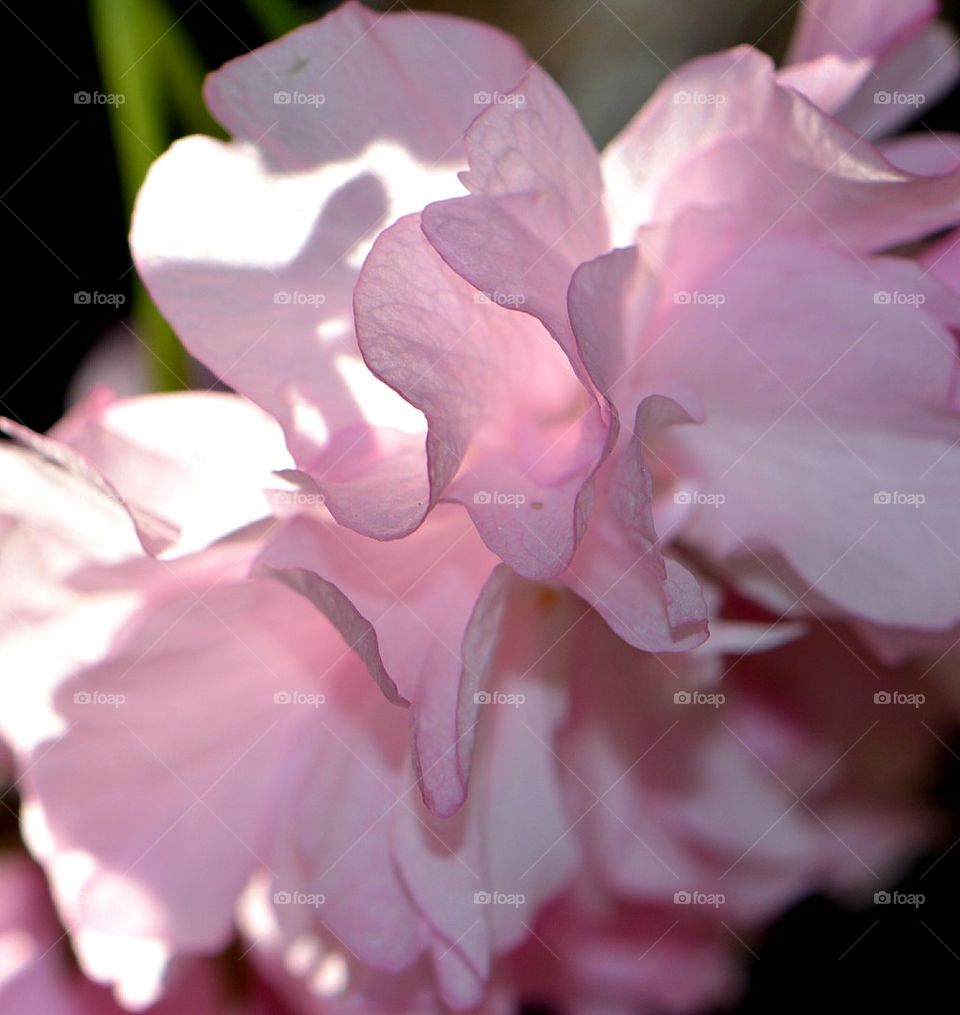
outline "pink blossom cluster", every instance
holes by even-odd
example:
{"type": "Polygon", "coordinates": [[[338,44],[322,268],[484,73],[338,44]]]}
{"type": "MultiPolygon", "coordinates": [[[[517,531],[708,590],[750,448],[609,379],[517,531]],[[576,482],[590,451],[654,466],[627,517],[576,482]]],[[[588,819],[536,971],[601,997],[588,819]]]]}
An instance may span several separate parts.
{"type": "Polygon", "coordinates": [[[888,140],[960,77],[959,53],[932,0],[806,0],[785,67],[747,46],[680,66],[600,155],[563,93],[511,38],[484,24],[407,10],[378,16],[355,1],[210,75],[205,101],[233,140],[186,137],[155,162],[137,202],[131,241],[141,278],[189,351],[231,390],[119,397],[97,389],[43,437],[11,422],[0,451],[0,726],[29,853],[0,857],[0,1010],[13,1013],[512,1013],[532,1001],[575,1015],[705,1011],[738,996],[753,945],[784,910],[815,892],[863,904],[943,829],[929,789],[956,711],[922,659],[944,655],[960,635],[960,393],[956,338],[960,315],[960,140],[923,130],[888,140]]]}

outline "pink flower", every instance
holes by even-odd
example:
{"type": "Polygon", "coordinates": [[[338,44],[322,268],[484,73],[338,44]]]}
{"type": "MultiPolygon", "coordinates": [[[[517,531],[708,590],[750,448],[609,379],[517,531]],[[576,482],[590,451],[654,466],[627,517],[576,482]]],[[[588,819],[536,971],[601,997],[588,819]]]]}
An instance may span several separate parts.
{"type": "MultiPolygon", "coordinates": [[[[524,291],[532,313],[568,315],[586,370],[648,449],[649,458],[672,476],[674,504],[688,507],[670,532],[730,571],[734,580],[764,555],[794,574],[798,599],[815,591],[837,611],[877,623],[941,630],[957,621],[960,590],[954,558],[942,550],[960,545],[951,494],[958,480],[954,339],[960,303],[915,262],[883,253],[953,223],[959,215],[956,175],[910,176],[780,82],[768,57],[745,48],[694,62],[673,75],[603,155],[611,234],[631,245],[570,268],[573,279],[548,260],[600,210],[582,201],[560,215],[570,179],[589,179],[590,156],[574,162],[569,154],[580,127],[551,103],[543,77],[532,71],[513,94],[518,101],[483,113],[467,132],[470,195],[432,204],[422,212],[421,246],[438,251],[437,275],[456,273],[484,293],[524,291]],[[924,501],[925,512],[877,509],[895,491],[924,501]],[[648,426],[651,404],[661,427],[648,426]]],[[[391,298],[390,336],[400,334],[418,351],[425,343],[415,310],[400,327],[396,292],[377,280],[398,258],[391,239],[414,228],[403,221],[382,233],[368,258],[356,294],[358,335],[369,363],[404,389],[374,308],[391,298]]],[[[634,508],[650,511],[649,491],[635,477],[628,487],[634,508]]],[[[627,438],[596,477],[600,504],[608,479],[627,438]]],[[[598,523],[609,540],[612,526],[600,509],[598,523]]],[[[622,560],[630,545],[615,539],[622,560]]],[[[435,358],[432,380],[446,361],[435,358]]]]}
{"type": "Polygon", "coordinates": [[[924,789],[951,706],[924,690],[924,722],[875,694],[918,695],[918,672],[873,664],[857,637],[891,663],[950,636],[960,625],[956,328],[960,328],[960,282],[952,241],[926,241],[960,222],[959,148],[919,139],[873,143],[901,123],[902,95],[938,95],[958,70],[931,3],[892,4],[882,25],[859,4],[807,3],[787,68],[746,47],[680,67],[601,155],[555,84],[500,32],[451,17],[405,13],[377,16],[354,2],[212,75],[206,98],[235,141],[186,138],[156,163],[139,199],[132,240],[141,274],[191,351],[238,393],[114,398],[97,389],[45,437],[5,423],[20,446],[0,445],[0,732],[13,748],[27,844],[43,867],[83,971],[129,1006],[170,1003],[183,962],[225,950],[239,929],[258,969],[290,1006],[305,1012],[510,1011],[526,998],[560,998],[575,1011],[691,1010],[731,999],[741,982],[741,946],[802,896],[819,890],[860,902],[940,830],[924,789]]]}
{"type": "MultiPolygon", "coordinates": [[[[531,78],[540,98],[569,130],[569,158],[583,164],[584,183],[550,165],[544,187],[575,183],[569,194],[543,195],[562,204],[556,224],[582,219],[538,271],[551,287],[549,296],[515,289],[485,295],[446,269],[412,219],[396,219],[464,189],[457,177],[476,145],[467,129],[480,111],[494,128],[530,62],[511,40],[490,28],[448,17],[405,13],[378,16],[349,2],[324,19],[224,68],[208,80],[207,102],[238,140],[229,145],[193,137],[180,143],[155,165],[139,199],[131,241],[143,279],[192,351],[230,384],[278,416],[298,468],[321,493],[333,518],[367,536],[392,539],[412,532],[441,498],[465,505],[486,545],[523,576],[540,579],[564,573],[584,532],[593,496],[591,478],[614,443],[616,422],[581,361],[565,310],[565,290],[573,267],[609,249],[595,151],[562,96],[539,71],[531,78]],[[352,300],[361,265],[377,234],[403,262],[368,258],[364,274],[376,287],[401,284],[402,301],[393,309],[363,284],[358,291],[358,327],[382,331],[383,344],[363,343],[364,365],[353,329],[352,300]],[[381,69],[376,87],[364,90],[371,61],[381,69]],[[423,324],[413,343],[406,328],[423,324]],[[360,95],[367,112],[356,116],[360,95]]],[[[590,597],[632,643],[653,650],[683,649],[705,638],[704,604],[688,571],[660,556],[646,499],[629,488],[605,507],[613,533],[594,537],[592,551],[566,580],[590,597]],[[625,572],[619,557],[626,546],[636,563],[625,572]]],[[[606,485],[648,484],[639,446],[633,446],[606,485]]]]}
{"type": "MultiPolygon", "coordinates": [[[[152,1000],[176,955],[213,953],[229,944],[237,902],[246,890],[265,889],[290,950],[303,935],[331,934],[341,952],[380,971],[398,973],[419,962],[446,1003],[459,1007],[479,1004],[492,957],[522,942],[533,913],[563,886],[577,857],[573,839],[539,859],[563,828],[562,800],[549,745],[564,714],[561,689],[532,674],[522,689],[530,714],[506,707],[489,708],[471,798],[455,821],[439,823],[423,807],[409,753],[407,719],[372,683],[359,656],[307,600],[280,582],[249,575],[270,519],[246,527],[196,551],[158,559],[141,550],[131,518],[149,518],[157,529],[181,522],[180,543],[207,512],[206,497],[228,495],[235,519],[263,479],[257,452],[274,452],[276,429],[258,410],[234,397],[185,394],[79,407],[59,428],[70,443],[32,437],[43,453],[6,448],[1,456],[15,524],[4,542],[1,592],[17,587],[18,606],[0,640],[4,669],[38,675],[29,695],[18,685],[3,685],[3,729],[19,755],[27,841],[47,870],[60,911],[89,977],[152,1000]],[[175,420],[192,426],[195,437],[178,473],[171,469],[175,420]],[[523,896],[515,907],[479,909],[474,897],[486,891],[523,896]],[[230,468],[232,489],[209,473],[190,474],[191,462],[230,468]],[[151,464],[154,485],[141,484],[152,438],[162,436],[166,446],[151,464]],[[59,494],[57,518],[44,518],[37,509],[59,494]],[[243,433],[245,460],[231,462],[231,447],[243,433]],[[513,827],[517,838],[489,833],[513,827]]],[[[515,696],[521,671],[511,667],[509,641],[485,691],[469,694],[474,714],[494,695],[515,696]]],[[[423,624],[434,607],[410,594],[400,624],[423,624]]],[[[494,632],[480,632],[485,655],[498,648],[494,632]]],[[[434,592],[450,605],[453,596],[436,575],[434,592]]]]}
{"type": "MultiPolygon", "coordinates": [[[[651,998],[686,1009],[733,995],[739,982],[739,956],[719,918],[747,939],[798,897],[815,889],[855,894],[882,881],[936,826],[916,803],[936,742],[903,711],[889,711],[876,731],[862,717],[877,684],[831,636],[796,641],[798,627],[727,619],[715,594],[711,650],[652,657],[616,637],[602,618],[570,593],[504,576],[508,600],[501,624],[473,630],[488,657],[486,680],[468,695],[478,721],[468,801],[454,818],[437,818],[421,804],[408,748],[407,721],[364,673],[364,634],[350,648],[309,600],[349,615],[350,604],[318,586],[320,580],[283,571],[268,579],[263,557],[298,542],[307,558],[334,545],[330,524],[302,511],[280,522],[285,541],[263,549],[273,521],[256,521],[198,550],[150,557],[137,539],[134,518],[184,538],[221,484],[188,462],[230,463],[233,511],[256,515],[252,491],[268,480],[262,465],[276,450],[276,429],[263,414],[232,396],[180,395],[81,405],[58,429],[68,443],[33,437],[42,452],[7,447],[0,456],[10,496],[0,592],[18,586],[18,614],[0,635],[3,671],[37,673],[31,688],[3,683],[0,717],[17,754],[27,840],[46,871],[86,975],[141,1003],[159,998],[182,957],[212,954],[230,942],[236,918],[263,973],[294,1007],[396,1011],[510,1005],[560,984],[585,999],[609,995],[628,1008],[651,998]],[[632,971],[615,956],[658,947],[682,892],[698,893],[655,961],[632,971]],[[172,471],[176,419],[195,423],[190,459],[172,471]],[[168,435],[152,469],[167,481],[135,488],[154,434],[168,435]],[[242,429],[249,455],[231,463],[229,449],[242,429]],[[895,743],[900,773],[875,766],[895,743]],[[697,899],[724,895],[722,914],[697,899]],[[560,975],[553,963],[570,949],[575,956],[560,975]],[[56,518],[41,511],[56,495],[61,501],[56,518]]],[[[402,650],[403,629],[443,619],[414,583],[394,602],[402,621],[380,624],[402,650]]],[[[375,557],[353,558],[356,570],[401,584],[409,579],[375,557]]],[[[925,719],[935,729],[945,721],[931,688],[925,719]]],[[[417,554],[419,533],[397,543],[369,546],[417,554]]],[[[439,531],[453,508],[439,507],[421,531],[439,531]]],[[[883,688],[910,689],[904,677],[889,673],[883,688]]],[[[441,571],[438,595],[454,603],[441,571]]],[[[456,656],[438,637],[436,657],[456,656]]],[[[274,503],[302,495],[274,489],[274,503]]]]}
{"type": "MultiPolygon", "coordinates": [[[[911,259],[884,253],[958,221],[957,177],[902,170],[828,114],[849,109],[872,70],[903,76],[941,46],[928,89],[940,91],[957,70],[939,28],[922,29],[934,12],[925,2],[905,6],[889,26],[831,3],[807,7],[790,67],[778,73],[768,58],[747,47],[694,62],[676,71],[600,159],[572,109],[548,77],[490,28],[406,13],[376,17],[353,3],[212,76],[207,101],[238,140],[230,144],[188,138],[157,163],[141,196],[132,238],[139,268],[192,352],[279,417],[298,468],[338,521],[377,539],[407,536],[440,499],[463,505],[489,549],[525,578],[561,580],[601,612],[619,636],[648,651],[685,650],[705,637],[705,608],[691,573],[663,551],[679,537],[772,604],[783,581],[801,607],[815,594],[829,611],[871,623],[937,631],[960,620],[957,570],[941,548],[959,542],[949,494],[956,480],[953,339],[960,303],[911,259]],[[925,499],[926,512],[878,511],[874,498],[895,493],[925,499]],[[375,89],[356,86],[370,60],[388,68],[375,89]],[[769,591],[747,574],[759,559],[779,576],[769,591]]],[[[893,125],[880,104],[876,130],[893,125]]]]}
{"type": "Polygon", "coordinates": [[[958,219],[955,176],[910,176],[801,96],[830,77],[834,110],[918,28],[925,5],[888,36],[831,9],[808,8],[791,69],[777,73],[768,58],[748,48],[694,62],[674,74],[600,159],[557,86],[490,28],[406,13],[381,17],[351,5],[227,67],[209,79],[208,102],[238,141],[187,139],[156,164],[140,198],[132,240],[144,278],[194,354],[275,415],[283,426],[304,492],[358,536],[313,519],[293,519],[276,532],[260,564],[310,596],[354,645],[389,698],[412,703],[415,758],[430,809],[450,815],[466,797],[477,690],[504,595],[497,557],[528,579],[559,579],[594,606],[618,635],[640,649],[687,650],[704,639],[706,610],[696,579],[669,551],[676,540],[697,550],[741,588],[781,613],[818,612],[857,620],[866,633],[878,625],[930,631],[949,629],[960,619],[958,571],[943,547],[957,547],[953,326],[960,322],[957,298],[913,261],[881,254],[958,219]],[[370,59],[395,69],[380,92],[355,86],[370,59]],[[473,537],[441,499],[465,507],[481,539],[473,537]],[[823,33],[849,39],[841,56],[823,52],[823,33]],[[923,512],[876,501],[895,494],[926,505],[923,512]]]}

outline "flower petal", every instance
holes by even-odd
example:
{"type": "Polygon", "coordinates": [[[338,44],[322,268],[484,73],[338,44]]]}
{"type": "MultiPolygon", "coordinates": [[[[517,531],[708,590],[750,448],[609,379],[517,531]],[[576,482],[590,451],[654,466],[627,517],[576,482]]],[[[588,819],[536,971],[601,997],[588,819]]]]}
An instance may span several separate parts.
{"type": "Polygon", "coordinates": [[[278,579],[305,596],[337,626],[350,649],[357,652],[389,700],[410,703],[414,756],[424,798],[431,810],[447,816],[456,810],[465,799],[477,712],[475,696],[484,686],[497,636],[505,572],[476,536],[468,520],[453,508],[439,507],[425,526],[402,541],[384,543],[341,530],[321,520],[303,515],[286,521],[261,554],[257,572],[278,579]]]}
{"type": "Polygon", "coordinates": [[[656,450],[665,461],[680,460],[699,477],[698,508],[687,524],[685,536],[719,559],[778,550],[816,593],[860,618],[903,626],[943,629],[960,619],[960,589],[954,555],[960,552],[960,535],[949,492],[957,483],[959,425],[954,408],[958,363],[951,329],[958,322],[958,304],[948,291],[910,262],[894,258],[859,259],[823,246],[772,238],[745,246],[716,242],[707,256],[694,240],[707,229],[719,238],[722,221],[697,214],[678,227],[667,262],[674,294],[664,293],[654,334],[669,334],[669,341],[653,341],[635,383],[645,390],[660,377],[682,377],[704,401],[705,425],[664,430],[656,450]]]}
{"type": "Polygon", "coordinates": [[[190,351],[235,390],[253,399],[279,420],[296,463],[321,489],[331,512],[342,522],[377,538],[412,529],[421,517],[427,492],[423,469],[423,418],[362,367],[353,333],[350,300],[361,262],[379,228],[432,200],[462,191],[455,172],[464,164],[463,133],[479,109],[477,90],[505,88],[522,74],[529,62],[515,42],[491,28],[450,17],[406,12],[379,15],[351,1],[324,18],[222,68],[208,79],[207,99],[216,116],[238,139],[233,145],[196,137],[180,142],[154,165],[138,199],[131,240],[138,268],[152,294],[190,351]],[[368,69],[375,64],[382,69],[373,81],[368,69]]]}
{"type": "Polygon", "coordinates": [[[699,59],[678,70],[604,152],[603,161],[617,241],[634,242],[637,227],[675,217],[693,206],[749,208],[749,216],[741,216],[740,229],[753,228],[755,239],[772,232],[820,237],[827,244],[839,242],[858,252],[880,251],[921,238],[960,220],[960,194],[955,175],[914,176],[894,168],[873,145],[840,125],[791,88],[779,85],[771,59],[743,46],[727,53],[699,59]]]}
{"type": "Polygon", "coordinates": [[[491,301],[453,273],[423,236],[417,215],[399,221],[381,235],[366,262],[356,292],[356,320],[361,347],[370,368],[425,413],[430,427],[427,444],[432,504],[442,496],[465,505],[486,544],[518,572],[533,579],[554,576],[567,564],[584,529],[588,481],[606,449],[608,431],[593,397],[585,391],[556,345],[537,321],[491,301]]]}

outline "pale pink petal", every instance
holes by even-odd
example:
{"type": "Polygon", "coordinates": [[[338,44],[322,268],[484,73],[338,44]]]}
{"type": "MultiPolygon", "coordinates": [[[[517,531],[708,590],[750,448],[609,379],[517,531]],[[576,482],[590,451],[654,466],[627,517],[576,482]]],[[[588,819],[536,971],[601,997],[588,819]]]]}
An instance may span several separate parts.
{"type": "Polygon", "coordinates": [[[389,699],[410,704],[415,762],[425,800],[432,811],[448,816],[460,806],[466,794],[477,714],[475,695],[483,689],[496,643],[504,582],[508,574],[477,537],[469,520],[454,507],[439,507],[422,528],[402,541],[380,543],[305,515],[288,520],[274,536],[260,557],[259,572],[279,579],[305,596],[337,626],[346,641],[345,651],[356,651],[389,699]]]}
{"type": "Polygon", "coordinates": [[[644,460],[644,442],[651,431],[690,420],[683,409],[672,400],[659,396],[649,396],[638,406],[634,432],[602,469],[597,481],[597,505],[587,534],[564,579],[567,585],[594,606],[619,636],[635,647],[653,652],[680,651],[695,647],[707,638],[707,610],[697,579],[676,561],[663,558],[652,515],[652,478],[644,460]]]}
{"type": "MultiPolygon", "coordinates": [[[[356,1015],[360,1012],[406,1015],[412,1011],[426,1015],[445,1015],[447,1010],[439,998],[427,957],[396,973],[361,962],[326,925],[326,907],[332,903],[329,897],[308,916],[297,915],[295,906],[276,903],[274,886],[269,876],[259,876],[252,881],[239,904],[238,921],[250,961],[279,996],[288,1002],[291,1011],[307,1015],[356,1015]]],[[[413,925],[394,935],[405,939],[393,942],[398,949],[418,943],[421,937],[413,925]]],[[[383,825],[382,821],[370,831],[377,832],[383,825]]],[[[274,1015],[271,1007],[263,1015],[274,1015]]]]}
{"type": "Polygon", "coordinates": [[[620,636],[634,646],[653,652],[691,649],[707,636],[706,607],[695,578],[677,562],[663,559],[654,518],[654,484],[645,446],[650,434],[662,428],[692,421],[692,413],[664,392],[677,389],[673,381],[663,385],[664,393],[648,394],[636,404],[629,382],[638,368],[637,339],[650,319],[657,293],[656,282],[639,260],[635,249],[614,251],[582,265],[574,274],[568,297],[571,320],[584,360],[606,398],[634,420],[632,432],[621,434],[619,446],[599,471],[596,481],[596,502],[588,531],[563,580],[596,608],[620,636]]]}
{"type": "Polygon", "coordinates": [[[267,414],[246,400],[230,394],[185,392],[81,404],[63,419],[52,433],[97,468],[128,504],[149,506],[150,512],[178,528],[177,542],[164,550],[167,556],[193,551],[270,513],[263,489],[277,483],[273,473],[292,465],[279,428],[267,414]]]}
{"type": "Polygon", "coordinates": [[[603,903],[573,897],[551,911],[537,929],[540,940],[531,942],[517,957],[521,982],[528,981],[534,997],[549,997],[574,1015],[634,1015],[638,1011],[686,1012],[720,1010],[734,1002],[746,983],[737,949],[743,949],[720,923],[687,908],[603,903]]]}
{"type": "Polygon", "coordinates": [[[928,247],[921,255],[920,262],[927,271],[952,289],[955,293],[960,294],[960,232],[952,232],[928,247]]]}
{"type": "Polygon", "coordinates": [[[674,217],[692,206],[750,208],[750,216],[739,221],[740,230],[753,229],[754,240],[768,233],[802,234],[846,245],[856,251],[880,250],[911,241],[956,222],[960,216],[960,201],[954,176],[913,176],[896,169],[870,144],[818,110],[793,89],[778,85],[771,60],[754,50],[744,48],[691,62],[669,79],[604,153],[604,169],[617,241],[633,242],[637,226],[674,217]]]}
{"type": "Polygon", "coordinates": [[[779,74],[780,81],[801,92],[826,112],[837,114],[852,126],[856,117],[847,115],[852,100],[868,118],[858,133],[879,134],[905,111],[903,105],[891,103],[886,109],[872,102],[874,94],[884,90],[897,91],[902,84],[908,92],[917,92],[922,84],[921,73],[928,70],[933,60],[917,67],[932,39],[942,31],[936,26],[927,27],[938,12],[937,0],[883,0],[871,6],[834,0],[812,0],[799,5],[799,16],[785,67],[779,74]]]}
{"type": "Polygon", "coordinates": [[[949,659],[951,651],[960,643],[960,626],[943,631],[933,632],[864,623],[857,623],[852,625],[860,638],[877,658],[887,666],[896,667],[918,658],[939,663],[949,659]]]}
{"type": "Polygon", "coordinates": [[[939,6],[936,0],[876,0],[869,4],[836,0],[804,0],[800,7],[798,24],[795,29],[789,56],[790,63],[808,60],[834,52],[858,56],[869,56],[884,53],[901,45],[903,38],[915,34],[938,14],[939,6]]]}
{"type": "Polygon", "coordinates": [[[640,261],[635,246],[614,250],[581,264],[575,271],[567,293],[567,301],[571,323],[582,359],[601,392],[612,402],[619,405],[622,414],[629,419],[633,414],[629,399],[618,404],[618,392],[626,378],[633,371],[642,355],[640,341],[649,323],[659,292],[656,274],[640,261]]]}
{"type": "Polygon", "coordinates": [[[877,74],[869,76],[862,87],[839,112],[839,120],[858,133],[873,138],[891,134],[923,115],[950,92],[960,77],[960,53],[957,48],[957,34],[946,25],[934,24],[880,62],[877,74]]]}
{"type": "Polygon", "coordinates": [[[403,12],[378,15],[358,3],[347,3],[326,17],[227,65],[208,79],[207,99],[217,118],[238,138],[232,145],[198,137],[181,141],[154,165],[138,200],[131,241],[139,270],[158,303],[192,353],[232,387],[256,401],[279,419],[296,463],[319,485],[334,516],[361,531],[380,537],[413,528],[421,518],[427,490],[423,470],[423,425],[420,416],[368,373],[358,358],[349,301],[361,262],[378,231],[400,215],[422,208],[428,201],[463,191],[455,172],[464,165],[463,132],[482,107],[475,93],[507,88],[522,74],[529,62],[515,42],[494,29],[447,16],[403,12]]]}
{"type": "Polygon", "coordinates": [[[859,57],[843,51],[828,53],[806,61],[789,64],[778,71],[777,78],[779,83],[798,92],[826,112],[836,115],[845,107],[871,77],[872,61],[867,57],[859,57]]]}
{"type": "Polygon", "coordinates": [[[506,88],[518,79],[530,62],[515,39],[482,22],[407,10],[379,15],[355,0],[351,0],[324,17],[227,64],[209,78],[204,93],[213,113],[236,138],[258,143],[275,169],[305,168],[345,158],[379,139],[393,140],[428,164],[450,158],[450,150],[461,142],[464,129],[483,107],[483,89],[506,88]],[[296,100],[295,91],[302,96],[323,95],[316,105],[296,100]],[[273,97],[286,89],[291,101],[273,97]],[[376,76],[368,72],[373,64],[384,71],[376,76]]]}
{"type": "Polygon", "coordinates": [[[732,669],[731,683],[742,696],[727,723],[745,751],[803,800],[801,807],[821,841],[819,850],[825,887],[842,898],[863,903],[881,886],[902,877],[908,859],[937,833],[940,824],[925,786],[938,744],[929,733],[950,720],[936,682],[918,680],[919,671],[891,670],[876,664],[845,628],[824,629],[782,650],[744,658],[732,669]],[[904,699],[919,695],[922,706],[891,703],[894,693],[904,699]],[[828,667],[832,679],[822,677],[828,667]]]}
{"type": "Polygon", "coordinates": [[[960,552],[960,534],[949,506],[956,479],[958,429],[952,409],[957,367],[954,339],[946,326],[955,326],[958,308],[945,289],[905,260],[878,257],[866,262],[826,249],[772,238],[744,247],[732,241],[734,227],[708,253],[696,250],[695,237],[727,220],[693,216],[674,235],[671,252],[655,251],[668,265],[673,291],[664,294],[635,383],[643,391],[662,378],[682,377],[704,401],[705,424],[668,429],[654,444],[657,455],[667,461],[682,461],[699,479],[698,489],[685,495],[700,505],[688,522],[685,535],[715,557],[745,557],[775,548],[819,595],[865,620],[933,629],[955,624],[960,596],[954,554],[960,552]]]}
{"type": "MultiPolygon", "coordinates": [[[[7,851],[0,862],[0,1005],[6,1015],[116,1015],[137,1007],[133,1004],[121,1007],[105,989],[83,978],[73,967],[68,952],[69,947],[53,909],[43,875],[25,856],[7,851]]],[[[216,967],[213,963],[185,962],[172,971],[168,995],[149,1008],[151,1015],[206,1015],[228,1011],[228,1002],[216,967]]],[[[245,1008],[235,1010],[238,1015],[249,1010],[245,1008]]]]}
{"type": "MultiPolygon", "coordinates": [[[[407,787],[399,775],[409,763],[409,734],[406,714],[388,703],[361,670],[353,653],[338,643],[324,669],[313,676],[325,699],[312,710],[311,722],[297,742],[297,768],[274,788],[286,798],[285,818],[274,830],[277,851],[271,861],[270,895],[279,929],[289,944],[287,961],[294,964],[309,942],[318,943],[325,930],[350,957],[395,974],[410,967],[424,949],[427,937],[423,922],[396,868],[390,831],[397,814],[410,805],[403,795],[407,787]]],[[[309,982],[312,970],[304,963],[295,973],[309,982]]]]}
{"type": "Polygon", "coordinates": [[[202,544],[229,529],[263,516],[269,508],[260,486],[279,482],[270,473],[271,464],[286,457],[277,426],[259,410],[235,396],[190,394],[146,397],[119,402],[100,392],[74,408],[53,430],[60,440],[17,430],[32,450],[0,447],[0,513],[8,527],[0,544],[3,669],[11,675],[31,674],[32,694],[24,695],[19,680],[0,682],[4,730],[18,748],[29,749],[61,726],[50,697],[64,677],[101,659],[139,604],[136,591],[105,585],[92,594],[79,577],[94,568],[140,559],[144,550],[182,553],[189,540],[202,544]]]}
{"type": "Polygon", "coordinates": [[[432,504],[441,496],[464,504],[487,545],[518,572],[530,578],[550,577],[564,568],[582,535],[588,498],[585,487],[604,452],[609,431],[592,396],[585,391],[554,342],[536,319],[513,312],[475,290],[448,267],[421,234],[419,216],[410,216],[382,233],[366,262],[356,292],[357,330],[364,356],[372,371],[425,413],[430,427],[427,444],[432,504]]]}
{"type": "Polygon", "coordinates": [[[798,91],[863,136],[880,137],[892,133],[918,116],[921,107],[928,107],[947,94],[960,75],[960,55],[956,51],[956,34],[945,25],[931,22],[940,10],[936,0],[883,0],[870,6],[838,0],[814,0],[800,5],[800,17],[786,65],[778,79],[798,91]]]}
{"type": "Polygon", "coordinates": [[[955,171],[960,163],[960,135],[951,133],[927,133],[917,132],[882,144],[882,150],[886,158],[898,168],[917,175],[936,175],[955,171]]]}
{"type": "Polygon", "coordinates": [[[87,1008],[57,948],[61,932],[47,894],[42,874],[25,856],[6,853],[0,862],[0,1007],[10,1015],[31,1015],[42,1012],[46,1015],[92,1015],[95,1010],[107,1013],[113,1008],[107,996],[103,1008],[93,1010],[87,1008]]]}
{"type": "Polygon", "coordinates": [[[489,684],[481,709],[476,766],[467,803],[455,819],[442,821],[420,809],[400,811],[394,834],[398,863],[411,892],[435,933],[434,963],[442,996],[453,1007],[472,1007],[481,1002],[492,958],[522,943],[536,914],[572,876],[579,851],[567,816],[552,743],[567,717],[567,696],[555,675],[564,658],[553,650],[557,639],[551,628],[567,616],[527,586],[511,600],[496,681],[489,684]]]}
{"type": "Polygon", "coordinates": [[[60,441],[36,433],[9,420],[0,420],[0,430],[15,439],[25,449],[20,452],[4,449],[5,469],[9,478],[0,505],[0,514],[11,516],[25,515],[38,525],[48,524],[52,528],[75,528],[88,534],[101,532],[104,552],[120,552],[126,542],[121,521],[126,514],[126,526],[131,523],[142,548],[152,554],[158,554],[171,546],[179,536],[176,526],[145,508],[126,501],[117,489],[86,456],[60,441]],[[62,506],[69,503],[82,517],[64,519],[62,506]],[[12,481],[12,474],[22,474],[19,484],[12,481]]]}
{"type": "MultiPolygon", "coordinates": [[[[743,46],[737,50],[695,60],[678,69],[654,94],[603,152],[601,160],[614,242],[625,245],[634,242],[635,229],[662,216],[662,194],[672,177],[691,158],[737,136],[750,135],[761,129],[769,97],[773,66],[767,57],[743,46]]],[[[707,194],[690,195],[687,200],[704,199],[707,194]]]]}
{"type": "Polygon", "coordinates": [[[566,311],[566,290],[573,272],[579,264],[604,252],[610,244],[603,206],[603,186],[596,149],[569,103],[547,74],[534,67],[507,96],[476,120],[465,137],[471,169],[462,176],[472,196],[429,205],[423,213],[424,232],[448,264],[477,289],[493,299],[539,318],[563,349],[580,376],[587,380],[566,311]]]}
{"type": "Polygon", "coordinates": [[[786,814],[783,789],[722,725],[731,711],[722,700],[731,693],[725,681],[712,686],[710,676],[722,671],[719,656],[654,656],[635,652],[587,622],[579,634],[574,664],[578,675],[573,689],[577,721],[563,741],[562,755],[577,778],[571,780],[575,816],[583,815],[583,832],[595,868],[611,889],[632,899],[667,905],[678,891],[726,894],[724,913],[738,921],[768,917],[800,893],[816,870],[818,838],[797,813],[786,814]],[[691,702],[691,694],[702,685],[708,697],[719,695],[719,704],[691,702]],[[601,667],[606,680],[590,678],[601,667]],[[735,862],[750,855],[746,870],[735,862]],[[720,878],[729,866],[731,877],[720,878]]]}
{"type": "MultiPolygon", "coordinates": [[[[49,867],[65,919],[79,940],[122,937],[129,942],[161,942],[175,950],[206,951],[225,946],[230,937],[234,902],[253,870],[269,863],[276,815],[283,802],[276,785],[295,769],[290,745],[317,721],[317,712],[297,699],[323,692],[323,676],[339,657],[338,639],[298,597],[270,582],[236,582],[250,565],[247,548],[224,547],[218,552],[165,564],[146,559],[82,577],[89,594],[112,587],[138,590],[150,607],[139,616],[135,608],[126,629],[99,663],[76,673],[63,684],[56,700],[67,730],[32,754],[25,783],[30,805],[38,813],[29,828],[34,848],[49,867]],[[288,643],[276,640],[280,625],[291,635],[288,643]]],[[[99,977],[122,976],[123,951],[115,949],[112,970],[97,968],[99,977]]]]}

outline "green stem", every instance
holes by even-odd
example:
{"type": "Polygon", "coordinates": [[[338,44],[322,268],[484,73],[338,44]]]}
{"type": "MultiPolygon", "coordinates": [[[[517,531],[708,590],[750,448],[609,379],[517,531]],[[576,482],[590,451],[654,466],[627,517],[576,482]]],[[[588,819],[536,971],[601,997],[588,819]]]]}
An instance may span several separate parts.
{"type": "MultiPolygon", "coordinates": [[[[113,100],[109,106],[111,124],[126,212],[128,219],[137,193],[151,163],[167,146],[169,138],[165,125],[168,121],[167,107],[160,81],[156,50],[165,43],[164,50],[170,52],[169,35],[157,42],[157,9],[149,10],[149,3],[130,4],[125,0],[91,0],[91,20],[104,89],[113,100]]],[[[134,293],[132,327],[151,353],[149,366],[154,386],[160,390],[174,390],[185,387],[189,377],[189,360],[187,354],[138,282],[134,293]]]]}
{"type": "Polygon", "coordinates": [[[153,62],[154,72],[158,79],[162,79],[162,96],[187,132],[224,136],[223,132],[208,112],[202,100],[202,91],[205,72],[203,62],[183,24],[165,0],[138,0],[143,20],[143,30],[147,37],[159,40],[149,57],[153,62]]]}
{"type": "Polygon", "coordinates": [[[246,0],[246,4],[252,15],[259,25],[266,38],[271,39],[277,38],[304,23],[306,17],[303,12],[299,10],[298,5],[287,0],[246,0]]]}

